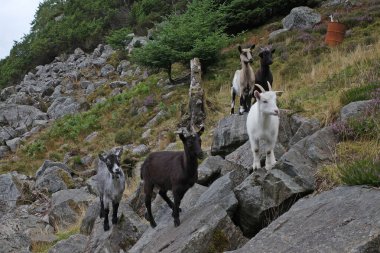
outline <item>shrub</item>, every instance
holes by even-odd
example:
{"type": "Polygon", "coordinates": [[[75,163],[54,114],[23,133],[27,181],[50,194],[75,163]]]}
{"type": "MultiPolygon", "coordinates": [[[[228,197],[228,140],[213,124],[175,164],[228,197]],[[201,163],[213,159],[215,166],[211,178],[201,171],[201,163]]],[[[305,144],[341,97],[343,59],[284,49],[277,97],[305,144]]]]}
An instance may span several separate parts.
{"type": "Polygon", "coordinates": [[[134,132],[132,129],[127,129],[125,130],[121,130],[116,133],[115,138],[115,143],[122,145],[124,145],[133,142],[134,132]]]}
{"type": "Polygon", "coordinates": [[[380,161],[358,160],[350,164],[342,166],[338,166],[340,172],[340,176],[341,180],[344,184],[351,185],[371,185],[376,187],[380,186],[380,161]]]}
{"type": "Polygon", "coordinates": [[[44,141],[40,140],[36,140],[36,141],[26,146],[25,151],[28,156],[33,158],[45,152],[46,150],[46,149],[44,141]]]}
{"type": "Polygon", "coordinates": [[[133,32],[132,31],[130,28],[126,27],[120,29],[112,31],[110,34],[111,35],[106,36],[106,40],[107,44],[110,44],[113,48],[118,49],[124,49],[128,43],[132,40],[132,37],[127,35],[133,32]]]}
{"type": "Polygon", "coordinates": [[[376,89],[380,88],[380,84],[370,84],[368,85],[362,86],[349,89],[349,90],[343,92],[340,97],[340,101],[342,105],[346,105],[352,102],[366,100],[371,99],[372,95],[372,94],[376,89]]]}

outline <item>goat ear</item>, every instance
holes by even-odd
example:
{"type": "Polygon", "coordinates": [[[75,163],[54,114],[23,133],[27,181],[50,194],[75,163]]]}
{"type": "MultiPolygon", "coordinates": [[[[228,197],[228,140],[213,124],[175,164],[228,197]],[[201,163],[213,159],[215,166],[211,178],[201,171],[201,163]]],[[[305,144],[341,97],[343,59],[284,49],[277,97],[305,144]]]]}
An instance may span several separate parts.
{"type": "Polygon", "coordinates": [[[241,45],[238,46],[238,50],[241,54],[242,50],[241,45]]]}
{"type": "Polygon", "coordinates": [[[115,152],[115,154],[120,160],[123,150],[123,148],[116,148],[114,154],[115,152]]]}
{"type": "Polygon", "coordinates": [[[274,47],[272,50],[271,48],[271,50],[272,55],[275,51],[274,47]]]}
{"type": "Polygon", "coordinates": [[[255,92],[254,90],[254,95],[257,100],[260,100],[261,98],[261,97],[260,93],[256,90],[255,92]]]}
{"type": "Polygon", "coordinates": [[[203,125],[198,132],[198,134],[200,137],[203,133],[205,128],[204,127],[203,125]]]}
{"type": "Polygon", "coordinates": [[[98,156],[101,161],[105,162],[106,160],[106,155],[103,153],[99,153],[98,156]]]}
{"type": "Polygon", "coordinates": [[[255,44],[253,44],[250,48],[250,50],[253,50],[255,48],[255,44]]]}

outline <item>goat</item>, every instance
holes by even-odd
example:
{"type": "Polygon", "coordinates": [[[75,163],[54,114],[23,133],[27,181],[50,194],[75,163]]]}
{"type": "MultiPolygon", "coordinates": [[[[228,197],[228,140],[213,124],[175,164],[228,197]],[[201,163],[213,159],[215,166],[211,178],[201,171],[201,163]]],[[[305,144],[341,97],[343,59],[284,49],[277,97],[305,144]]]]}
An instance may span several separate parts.
{"type": "Polygon", "coordinates": [[[240,98],[240,103],[239,114],[243,114],[243,112],[248,112],[250,108],[253,92],[255,80],[255,76],[254,72],[252,68],[249,64],[253,62],[251,50],[254,50],[255,45],[252,45],[250,48],[242,49],[239,44],[238,48],[240,55],[241,69],[235,72],[232,84],[231,91],[232,102],[231,103],[231,114],[234,114],[235,98],[237,93],[240,98]]]}
{"type": "Polygon", "coordinates": [[[251,108],[248,114],[246,125],[253,156],[253,170],[261,168],[259,153],[259,139],[266,141],[266,154],[265,169],[270,170],[276,162],[274,154],[274,149],[278,134],[279,126],[279,110],[276,103],[276,93],[282,93],[282,91],[272,91],[270,83],[268,82],[269,91],[265,91],[263,87],[257,84],[254,84],[263,92],[254,91],[254,95],[257,101],[251,108]]]}
{"type": "MultiPolygon", "coordinates": [[[[273,85],[273,77],[270,69],[270,65],[273,63],[272,54],[276,51],[270,47],[264,47],[266,48],[261,48],[261,52],[259,53],[260,61],[260,69],[257,70],[255,76],[255,83],[260,85],[260,86],[264,88],[265,91],[269,91],[269,88],[267,84],[269,82],[272,87],[273,85]]],[[[260,92],[262,91],[260,90],[259,90],[257,86],[255,86],[254,91],[256,90],[260,92]]]]}
{"type": "Polygon", "coordinates": [[[120,166],[120,161],[122,150],[121,148],[117,148],[115,152],[107,155],[105,154],[99,154],[98,172],[96,177],[97,181],[97,186],[99,194],[100,200],[100,218],[104,218],[104,231],[110,230],[108,217],[109,213],[109,206],[112,202],[112,207],[113,211],[112,216],[112,224],[117,224],[117,214],[120,201],[125,188],[125,178],[124,173],[120,166]]]}
{"type": "Polygon", "coordinates": [[[151,199],[154,186],[159,187],[159,194],[166,202],[172,210],[172,215],[174,219],[174,224],[176,227],[180,225],[179,214],[180,210],[180,203],[186,191],[194,185],[198,178],[198,174],[197,170],[198,166],[197,158],[202,158],[203,154],[201,147],[201,136],[204,130],[203,126],[199,131],[192,134],[185,133],[188,131],[177,132],[184,146],[184,151],[180,152],[168,151],[154,152],[149,155],[144,162],[141,168],[141,178],[144,182],[145,203],[147,211],[145,215],[146,218],[150,223],[153,228],[157,225],[151,213],[151,199]],[[173,191],[174,204],[167,195],[168,190],[173,191]]]}

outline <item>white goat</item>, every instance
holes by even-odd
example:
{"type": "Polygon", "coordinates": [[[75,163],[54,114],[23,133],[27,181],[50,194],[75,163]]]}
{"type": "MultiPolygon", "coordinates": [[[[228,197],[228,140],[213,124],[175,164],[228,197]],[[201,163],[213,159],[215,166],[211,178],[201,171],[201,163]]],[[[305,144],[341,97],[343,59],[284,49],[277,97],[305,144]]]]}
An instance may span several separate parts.
{"type": "Polygon", "coordinates": [[[274,148],[277,140],[279,125],[279,110],[276,103],[276,93],[283,93],[279,91],[273,91],[269,82],[268,83],[269,91],[265,91],[263,87],[257,84],[254,84],[263,92],[261,93],[255,90],[254,95],[257,101],[251,108],[247,117],[247,130],[253,154],[253,170],[261,168],[259,150],[259,139],[263,140],[267,143],[265,149],[266,153],[265,169],[270,170],[276,162],[274,154],[274,148]]]}
{"type": "Polygon", "coordinates": [[[105,154],[99,154],[98,172],[96,177],[97,181],[97,186],[99,194],[101,207],[100,212],[100,218],[104,218],[104,229],[105,231],[109,230],[109,223],[108,216],[110,211],[109,206],[112,203],[113,212],[112,217],[112,223],[115,224],[117,223],[117,215],[119,204],[121,200],[125,187],[125,177],[123,171],[120,166],[120,161],[122,150],[121,148],[117,148],[115,152],[107,155],[105,154]]]}
{"type": "Polygon", "coordinates": [[[255,80],[255,75],[253,70],[250,65],[253,61],[253,59],[251,51],[254,49],[255,45],[252,45],[250,48],[242,49],[239,44],[238,49],[240,54],[241,68],[235,72],[232,84],[231,91],[231,95],[232,99],[231,104],[231,114],[234,114],[235,98],[238,94],[240,98],[240,105],[239,114],[243,114],[243,112],[248,112],[250,108],[253,92],[255,80]]]}

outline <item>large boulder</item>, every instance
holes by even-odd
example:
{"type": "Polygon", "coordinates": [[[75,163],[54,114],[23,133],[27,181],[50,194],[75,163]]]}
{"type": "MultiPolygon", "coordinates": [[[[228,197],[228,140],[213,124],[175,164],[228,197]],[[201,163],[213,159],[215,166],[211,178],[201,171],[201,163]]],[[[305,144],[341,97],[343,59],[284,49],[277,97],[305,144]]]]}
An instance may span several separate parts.
{"type": "Polygon", "coordinates": [[[218,204],[226,211],[231,218],[233,217],[238,206],[238,202],[233,191],[235,187],[239,185],[249,175],[247,170],[241,167],[233,171],[232,171],[221,177],[211,184],[207,190],[200,196],[196,204],[196,205],[201,206],[215,205],[218,204]]]}
{"type": "Polygon", "coordinates": [[[161,252],[165,253],[170,252],[220,252],[235,249],[245,243],[246,239],[242,235],[239,229],[234,225],[224,209],[217,205],[210,205],[206,207],[197,207],[191,210],[185,215],[182,216],[182,222],[180,226],[176,228],[171,224],[153,232],[154,234],[150,241],[146,241],[142,246],[142,240],[147,240],[143,238],[138,241],[130,251],[130,253],[145,252],[161,252]]]}
{"type": "Polygon", "coordinates": [[[276,253],[279,252],[354,252],[359,253],[380,252],[380,193],[379,189],[356,186],[354,187],[339,187],[321,194],[302,199],[293,205],[290,210],[278,218],[266,228],[262,230],[243,247],[233,253],[258,252],[276,253]]]}
{"type": "Polygon", "coordinates": [[[47,120],[47,115],[36,108],[31,106],[26,105],[6,104],[0,104],[0,125],[4,126],[5,125],[12,126],[10,127],[16,128],[22,126],[28,127],[32,126],[35,120],[47,120]]]}
{"type": "Polygon", "coordinates": [[[247,132],[246,127],[247,114],[242,115],[238,115],[234,114],[224,118],[219,121],[217,126],[214,131],[213,142],[212,141],[211,154],[214,155],[219,155],[224,156],[230,153],[240,146],[244,144],[248,140],[248,136],[247,132]]]}
{"type": "Polygon", "coordinates": [[[10,87],[3,88],[1,91],[0,96],[0,100],[3,101],[7,100],[12,94],[16,93],[16,91],[15,86],[8,86],[10,87]]]}
{"type": "Polygon", "coordinates": [[[81,232],[89,235],[89,240],[86,246],[86,252],[106,252],[115,253],[124,252],[131,248],[141,236],[148,226],[144,223],[142,221],[132,209],[129,205],[124,202],[120,204],[118,217],[119,217],[118,223],[115,225],[111,224],[110,231],[104,231],[103,226],[103,219],[99,219],[99,203],[97,202],[90,206],[89,211],[87,211],[85,218],[82,223],[81,228],[81,232]]]}
{"type": "Polygon", "coordinates": [[[360,101],[352,102],[342,108],[340,112],[340,120],[344,122],[344,121],[348,121],[350,118],[354,118],[363,117],[363,115],[371,109],[373,108],[373,100],[367,100],[363,101],[360,101]]]}
{"type": "Polygon", "coordinates": [[[37,177],[35,186],[37,189],[41,189],[45,188],[49,191],[48,192],[52,193],[70,188],[74,187],[74,182],[70,174],[65,170],[56,166],[54,166],[46,169],[43,173],[43,174],[38,177],[37,177]]]}
{"type": "Polygon", "coordinates": [[[222,168],[225,163],[225,161],[222,157],[218,156],[210,156],[205,159],[198,167],[198,179],[197,183],[203,185],[207,186],[220,176],[222,168]]]}
{"type": "Polygon", "coordinates": [[[80,189],[75,189],[63,190],[56,192],[52,194],[51,209],[49,213],[49,221],[51,225],[57,229],[64,229],[76,223],[81,217],[84,212],[87,208],[89,204],[95,200],[95,196],[89,193],[85,187],[80,189]]]}
{"type": "Polygon", "coordinates": [[[239,203],[237,221],[245,235],[252,236],[269,223],[273,217],[286,211],[295,200],[311,192],[315,189],[315,174],[318,168],[323,165],[334,161],[334,150],[337,142],[337,138],[329,126],[318,131],[312,135],[301,140],[279,159],[274,168],[268,172],[264,169],[257,170],[253,173],[241,184],[235,188],[235,193],[239,203]]]}
{"type": "Polygon", "coordinates": [[[65,164],[64,163],[56,162],[48,160],[45,160],[41,167],[38,169],[35,175],[36,178],[38,178],[44,174],[47,169],[53,167],[57,167],[61,169],[66,171],[67,172],[71,175],[72,174],[72,170],[65,164]]]}
{"type": "Polygon", "coordinates": [[[0,175],[0,217],[6,213],[8,211],[16,206],[16,203],[21,194],[19,187],[19,185],[17,185],[17,179],[16,179],[14,174],[10,173],[6,173],[8,174],[4,174],[0,175]]]}
{"type": "Polygon", "coordinates": [[[69,237],[68,239],[60,241],[57,243],[51,248],[50,247],[49,253],[81,253],[85,252],[86,246],[86,242],[88,239],[87,235],[77,234],[69,237]]]}
{"type": "Polygon", "coordinates": [[[52,119],[56,119],[64,116],[68,114],[73,114],[78,112],[80,108],[80,103],[77,102],[74,98],[70,97],[57,97],[48,109],[47,112],[48,116],[52,119]]]}
{"type": "Polygon", "coordinates": [[[289,30],[294,29],[306,29],[311,28],[315,25],[321,22],[321,16],[319,13],[309,7],[301,6],[292,9],[289,15],[286,16],[282,21],[283,26],[284,28],[289,30]]]}

